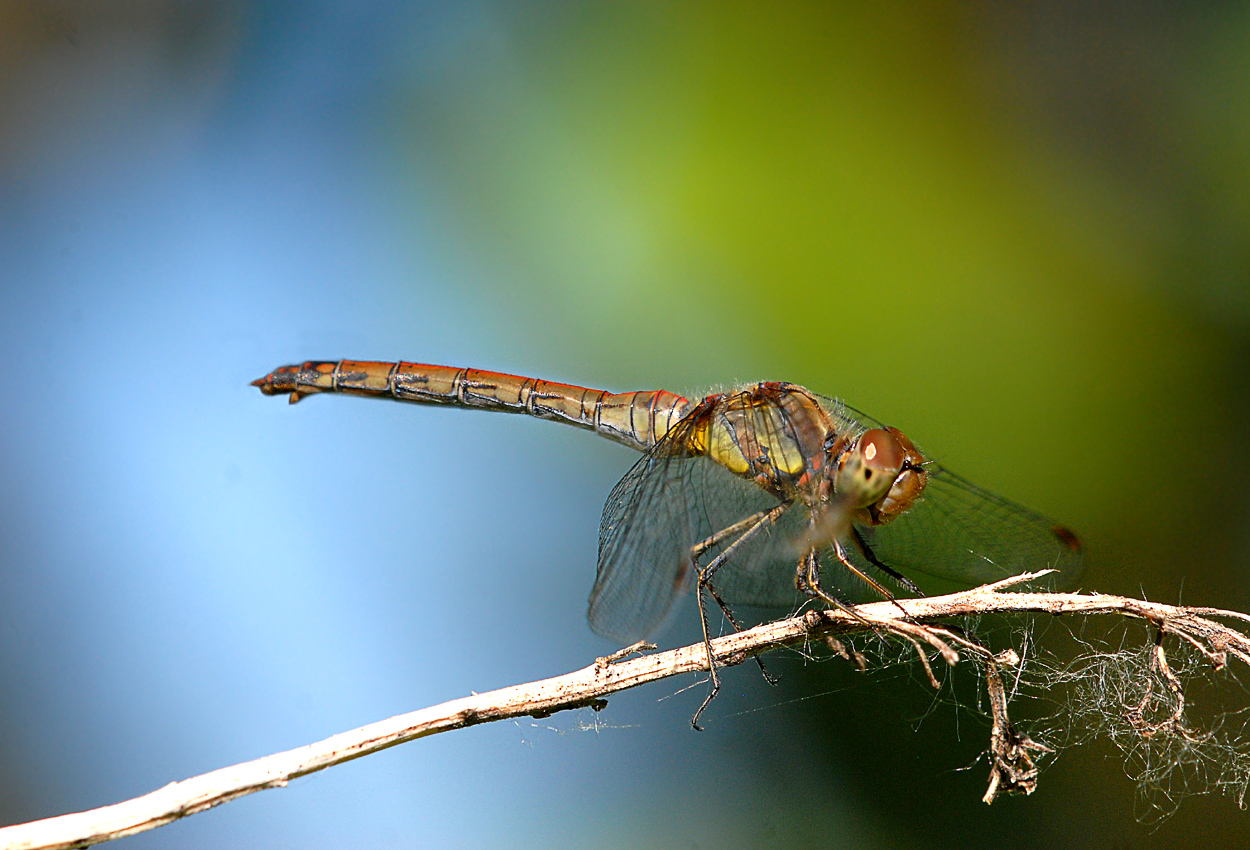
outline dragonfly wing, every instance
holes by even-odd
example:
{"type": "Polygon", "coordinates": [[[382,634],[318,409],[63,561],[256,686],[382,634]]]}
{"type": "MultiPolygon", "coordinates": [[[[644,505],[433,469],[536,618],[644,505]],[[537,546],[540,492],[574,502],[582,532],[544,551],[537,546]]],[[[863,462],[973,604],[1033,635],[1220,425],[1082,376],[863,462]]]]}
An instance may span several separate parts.
{"type": "Polygon", "coordinates": [[[627,645],[655,633],[666,619],[675,601],[690,585],[688,550],[695,533],[690,525],[689,496],[683,484],[683,472],[688,460],[662,457],[653,450],[646,453],[615,486],[606,503],[601,524],[597,576],[589,601],[588,619],[594,632],[627,645]]]}
{"type": "Polygon", "coordinates": [[[921,500],[892,522],[878,527],[856,526],[873,556],[904,574],[916,571],[956,582],[977,584],[995,581],[1027,571],[1060,569],[1059,582],[1070,583],[1078,577],[1081,565],[1080,547],[1075,536],[1051,519],[982,489],[935,463],[926,466],[928,480],[921,500]]]}
{"type": "MultiPolygon", "coordinates": [[[[595,632],[626,644],[653,635],[663,626],[677,599],[693,588],[697,578],[691,558],[692,547],[740,521],[777,506],[777,498],[705,457],[686,455],[679,450],[686,436],[680,423],[659,444],[644,455],[614,488],[606,503],[601,527],[597,578],[590,597],[588,618],[595,632]]],[[[777,524],[764,529],[737,548],[716,574],[712,585],[728,604],[776,606],[793,604],[796,595],[793,579],[797,555],[794,543],[806,521],[800,508],[786,510],[777,524]]],[[[703,568],[736,539],[735,535],[710,548],[698,561],[703,568]]]]}
{"type": "MultiPolygon", "coordinates": [[[[795,575],[803,540],[808,536],[810,514],[802,504],[794,503],[778,518],[755,534],[739,542],[712,578],[712,585],[720,597],[731,606],[750,606],[791,609],[804,599],[795,588],[795,575]]],[[[739,521],[777,507],[778,499],[747,479],[735,475],[714,462],[702,460],[690,470],[691,491],[697,495],[694,501],[700,540],[739,521]]],[[[700,559],[701,566],[708,566],[739,538],[733,535],[710,549],[700,559]]]]}

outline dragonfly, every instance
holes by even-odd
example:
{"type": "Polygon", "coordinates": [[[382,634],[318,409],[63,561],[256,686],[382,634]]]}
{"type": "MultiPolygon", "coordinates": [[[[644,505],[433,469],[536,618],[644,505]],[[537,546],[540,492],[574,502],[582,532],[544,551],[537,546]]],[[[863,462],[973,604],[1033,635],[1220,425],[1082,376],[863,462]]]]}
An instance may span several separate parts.
{"type": "Polygon", "coordinates": [[[887,583],[921,594],[911,575],[918,573],[971,586],[1047,568],[1075,576],[1082,563],[1081,543],[1075,533],[1043,515],[982,489],[925,456],[904,433],[840,402],[784,381],[758,383],[694,400],[663,390],[617,393],[490,371],[404,362],[338,360],[285,365],[252,382],[266,395],[288,395],[291,404],[315,393],[339,393],[525,414],[584,428],[643,453],[607,497],[600,528],[596,579],[589,598],[588,621],[595,632],[625,646],[656,635],[682,596],[696,592],[712,686],[692,725],[720,688],[712,658],[708,600],[714,601],[734,629],[742,629],[735,606],[796,608],[810,599],[855,614],[853,596],[895,599],[887,583]]]}

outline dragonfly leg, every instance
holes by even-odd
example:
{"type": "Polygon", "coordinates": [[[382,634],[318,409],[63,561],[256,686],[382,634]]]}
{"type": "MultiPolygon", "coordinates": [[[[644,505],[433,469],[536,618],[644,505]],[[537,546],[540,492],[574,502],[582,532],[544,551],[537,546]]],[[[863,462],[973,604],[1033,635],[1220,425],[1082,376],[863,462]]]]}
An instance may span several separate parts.
{"type": "MultiPolygon", "coordinates": [[[[795,581],[797,588],[801,591],[829,602],[847,613],[853,613],[853,606],[849,607],[824,591],[820,584],[819,564],[815,546],[808,551],[800,562],[795,581]]],[[[887,589],[852,563],[846,553],[840,535],[833,538],[833,547],[837,558],[848,570],[878,592],[884,598],[898,604],[893,594],[887,589]]],[[[912,582],[881,562],[871,552],[859,531],[851,526],[851,539],[868,560],[918,593],[919,591],[912,582]]],[[[813,513],[812,520],[813,531],[817,529],[818,519],[813,513]]],[[[815,534],[815,539],[820,539],[825,535],[815,534]]],[[[864,621],[863,617],[855,614],[856,618],[864,621]]]]}
{"type": "MultiPolygon", "coordinates": [[[[908,578],[882,562],[877,558],[858,528],[852,527],[850,539],[861,554],[874,566],[892,577],[910,591],[920,596],[924,595],[916,585],[908,578]]],[[[846,561],[839,556],[841,560],[846,561]]]]}
{"type": "Polygon", "coordinates": [[[692,726],[697,731],[703,731],[698,723],[699,717],[719,691],[720,683],[715,664],[712,648],[706,606],[705,591],[713,596],[735,629],[740,629],[735,618],[729,614],[728,607],[712,589],[710,582],[714,575],[739,547],[778,519],[791,504],[784,503],[753,515],[720,531],[693,547],[691,551],[692,561],[698,573],[696,595],[711,682],[710,691],[692,718],[692,726]],[[740,531],[740,535],[705,567],[698,568],[697,558],[713,546],[740,531]]]}
{"type": "Polygon", "coordinates": [[[874,579],[855,566],[850,560],[840,541],[834,541],[834,550],[838,559],[848,570],[869,585],[886,599],[893,601],[895,598],[891,592],[874,579]]]}
{"type": "Polygon", "coordinates": [[[695,561],[715,545],[737,533],[748,530],[773,510],[774,509],[760,511],[715,533],[691,548],[691,557],[695,561]]]}
{"type": "Polygon", "coordinates": [[[801,592],[821,600],[838,609],[876,630],[876,626],[861,615],[853,605],[836,598],[823,589],[820,582],[818,554],[816,548],[810,548],[799,563],[795,580],[796,588],[801,592]]]}
{"type": "MultiPolygon", "coordinates": [[[[906,629],[887,623],[870,621],[853,606],[834,597],[822,588],[820,584],[818,552],[816,548],[811,548],[800,561],[795,580],[796,587],[801,591],[826,602],[864,624],[880,636],[883,631],[905,638],[916,645],[915,640],[906,629]]],[[[852,564],[847,557],[839,541],[835,541],[834,548],[839,560],[856,575],[878,590],[906,615],[906,611],[888,591],[852,564]]]]}
{"type": "MultiPolygon", "coordinates": [[[[894,595],[887,589],[854,565],[850,560],[842,546],[841,541],[835,541],[834,546],[835,553],[840,562],[851,572],[872,587],[886,599],[892,602],[906,617],[907,613],[898,602],[894,595]]],[[[890,574],[899,575],[890,569],[890,574]]],[[[908,586],[915,587],[912,583],[908,581],[908,586]]]]}
{"type": "MultiPolygon", "coordinates": [[[[724,615],[736,632],[744,631],[744,626],[739,622],[728,605],[720,596],[711,584],[706,584],[705,588],[720,608],[724,615]]],[[[768,671],[760,654],[753,657],[766,681],[769,685],[775,686],[779,684],[779,680],[768,671]]]]}

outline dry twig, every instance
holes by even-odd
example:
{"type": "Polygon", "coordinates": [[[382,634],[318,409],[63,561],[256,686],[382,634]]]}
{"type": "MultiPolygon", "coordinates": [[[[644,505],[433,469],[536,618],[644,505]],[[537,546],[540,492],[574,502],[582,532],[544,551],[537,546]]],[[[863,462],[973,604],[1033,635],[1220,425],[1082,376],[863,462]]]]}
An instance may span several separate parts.
{"type": "MultiPolygon", "coordinates": [[[[704,643],[685,647],[632,658],[623,650],[574,673],[462,698],[374,723],[309,745],[173,783],[141,797],[98,809],[0,828],[0,850],[81,847],[145,831],[257,791],[284,786],[292,779],[420,737],[486,722],[523,716],[544,717],[558,711],[587,706],[601,708],[610,694],[667,677],[709,669],[704,643]]],[[[985,666],[992,717],[988,803],[1002,791],[1032,793],[1038,773],[1029,752],[1046,749],[1011,725],[999,669],[1019,661],[1012,650],[996,655],[970,637],[933,623],[950,618],[991,613],[1116,614],[1148,620],[1162,633],[1175,635],[1197,647],[1216,669],[1225,666],[1228,653],[1250,665],[1250,637],[1211,618],[1250,621],[1248,615],[1216,609],[1174,606],[1102,594],[1004,592],[1004,588],[1037,578],[1040,572],[949,595],[857,605],[858,618],[837,610],[814,611],[712,640],[716,666],[731,666],[771,649],[815,639],[836,639],[836,635],[875,629],[910,640],[935,683],[922,643],[930,644],[951,665],[958,661],[956,646],[968,652],[985,666]]],[[[1167,676],[1166,660],[1159,643],[1156,662],[1167,676]]]]}

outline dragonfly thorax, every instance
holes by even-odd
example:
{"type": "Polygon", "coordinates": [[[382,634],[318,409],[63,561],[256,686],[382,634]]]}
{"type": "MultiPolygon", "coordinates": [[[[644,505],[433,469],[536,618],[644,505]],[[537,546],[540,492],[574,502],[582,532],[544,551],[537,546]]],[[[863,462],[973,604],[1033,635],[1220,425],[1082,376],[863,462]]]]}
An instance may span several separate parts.
{"type": "Polygon", "coordinates": [[[698,422],[689,439],[696,453],[705,453],[709,458],[734,473],[751,480],[783,501],[791,501],[805,494],[814,494],[829,472],[828,462],[830,445],[844,446],[832,419],[817,399],[801,387],[783,383],[762,383],[737,392],[707,397],[691,415],[698,422]]]}
{"type": "Polygon", "coordinates": [[[687,452],[702,453],[734,473],[749,479],[784,502],[799,500],[811,506],[837,499],[858,521],[873,526],[886,524],[909,509],[919,498],[925,486],[925,459],[903,432],[891,427],[872,428],[857,434],[853,424],[827,410],[818,398],[796,384],[761,383],[734,393],[708,396],[691,415],[693,430],[685,436],[687,452]]]}

